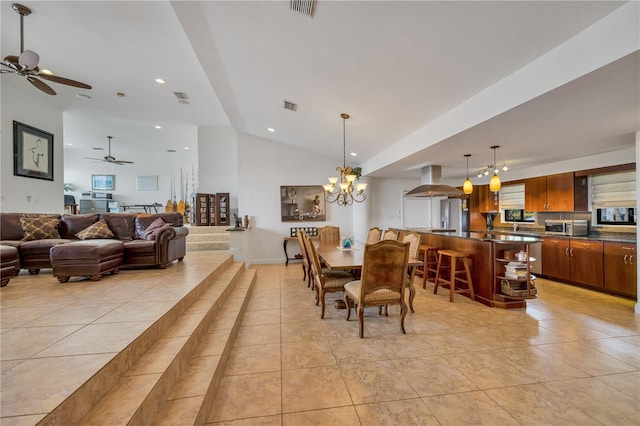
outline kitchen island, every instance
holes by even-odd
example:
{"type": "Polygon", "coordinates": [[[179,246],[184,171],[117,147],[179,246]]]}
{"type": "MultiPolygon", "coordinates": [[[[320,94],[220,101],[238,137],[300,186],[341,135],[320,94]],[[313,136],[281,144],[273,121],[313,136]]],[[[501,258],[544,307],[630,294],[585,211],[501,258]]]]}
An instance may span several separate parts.
{"type": "Polygon", "coordinates": [[[531,236],[520,236],[500,234],[487,232],[444,232],[440,233],[424,232],[421,236],[421,243],[441,249],[454,250],[467,254],[471,259],[471,273],[476,301],[491,307],[514,308],[526,308],[526,299],[534,297],[530,291],[526,296],[511,296],[503,294],[501,287],[501,282],[504,277],[504,266],[511,261],[518,262],[517,253],[522,251],[526,254],[525,261],[527,278],[523,281],[529,281],[530,245],[535,244],[541,244],[543,239],[531,236]]]}

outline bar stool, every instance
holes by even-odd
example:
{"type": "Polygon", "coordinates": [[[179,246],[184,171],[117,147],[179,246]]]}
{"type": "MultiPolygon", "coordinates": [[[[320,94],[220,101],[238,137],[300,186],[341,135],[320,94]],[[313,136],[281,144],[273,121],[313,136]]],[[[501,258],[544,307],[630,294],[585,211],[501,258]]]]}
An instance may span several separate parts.
{"type": "Polygon", "coordinates": [[[471,259],[464,253],[451,250],[438,250],[438,259],[434,290],[434,294],[437,294],[438,286],[448,286],[450,290],[450,302],[454,302],[454,294],[457,293],[463,294],[468,293],[471,300],[475,301],[475,298],[470,270],[470,265],[471,259]],[[450,268],[450,279],[440,278],[440,270],[450,268]],[[467,288],[456,289],[456,282],[461,282],[466,284],[467,288]],[[457,271],[457,264],[461,262],[465,268],[457,271]],[[449,258],[448,265],[443,264],[443,258],[449,258]],[[466,274],[465,278],[457,276],[457,274],[466,274]]]}
{"type": "Polygon", "coordinates": [[[436,275],[437,271],[438,256],[437,255],[438,248],[423,244],[418,248],[422,253],[423,263],[420,267],[416,269],[415,276],[422,276],[423,285],[423,289],[426,289],[426,283],[431,277],[436,275]]]}

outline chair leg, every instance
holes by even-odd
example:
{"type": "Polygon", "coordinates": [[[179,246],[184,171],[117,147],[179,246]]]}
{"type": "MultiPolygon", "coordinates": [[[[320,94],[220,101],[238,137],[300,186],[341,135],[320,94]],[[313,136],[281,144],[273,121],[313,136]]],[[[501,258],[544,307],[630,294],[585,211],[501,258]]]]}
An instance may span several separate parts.
{"type": "Polygon", "coordinates": [[[359,322],[359,337],[363,339],[364,327],[364,323],[363,325],[364,317],[364,308],[362,302],[357,308],[357,314],[359,322]]]}
{"type": "Polygon", "coordinates": [[[350,318],[350,315],[352,306],[352,302],[349,297],[345,293],[343,297],[346,307],[347,312],[346,313],[346,318],[347,322],[350,318]]]}
{"type": "Polygon", "coordinates": [[[470,295],[470,299],[475,302],[475,297],[472,280],[470,270],[470,259],[465,257],[463,260],[464,265],[468,283],[467,284],[469,289],[470,295]]]}
{"type": "Polygon", "coordinates": [[[407,307],[403,299],[401,302],[401,308],[400,323],[400,327],[403,334],[407,334],[406,333],[404,325],[404,320],[407,314],[407,307]]]}
{"type": "Polygon", "coordinates": [[[324,319],[325,309],[325,293],[326,292],[322,291],[320,293],[321,312],[321,319],[324,319]]]}
{"type": "Polygon", "coordinates": [[[307,273],[306,268],[304,264],[304,260],[302,265],[303,273],[303,281],[306,281],[307,277],[307,273]]]}
{"type": "Polygon", "coordinates": [[[438,260],[437,264],[436,273],[434,284],[434,289],[433,294],[437,294],[441,266],[442,258],[442,254],[438,252],[438,260]]]}

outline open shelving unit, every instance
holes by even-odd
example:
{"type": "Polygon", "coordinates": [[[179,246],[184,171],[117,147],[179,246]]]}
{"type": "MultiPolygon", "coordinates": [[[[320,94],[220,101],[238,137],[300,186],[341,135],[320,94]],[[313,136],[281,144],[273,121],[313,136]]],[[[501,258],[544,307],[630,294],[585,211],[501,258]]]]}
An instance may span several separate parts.
{"type": "Polygon", "coordinates": [[[531,274],[531,263],[536,260],[530,256],[530,250],[529,243],[500,241],[494,241],[493,246],[494,259],[493,272],[493,306],[505,308],[522,308],[526,307],[526,299],[532,299],[536,297],[537,291],[534,284],[535,276],[531,274]],[[524,253],[521,258],[517,257],[519,253],[524,253]]]}

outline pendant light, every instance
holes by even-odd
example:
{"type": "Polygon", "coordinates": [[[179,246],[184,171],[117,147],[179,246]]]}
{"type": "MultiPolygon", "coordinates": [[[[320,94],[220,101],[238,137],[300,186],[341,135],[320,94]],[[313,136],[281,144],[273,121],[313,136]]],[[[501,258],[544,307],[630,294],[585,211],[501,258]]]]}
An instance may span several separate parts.
{"type": "Polygon", "coordinates": [[[469,169],[469,158],[472,154],[465,154],[464,156],[465,156],[467,161],[466,168],[466,179],[463,184],[463,192],[466,194],[471,194],[473,191],[473,186],[472,182],[469,178],[468,167],[469,169]]]}
{"type": "Polygon", "coordinates": [[[500,147],[501,146],[492,146],[491,149],[493,149],[494,155],[494,173],[490,181],[489,186],[490,190],[493,192],[497,192],[499,191],[501,187],[501,183],[500,179],[498,175],[498,169],[496,159],[496,149],[500,147]]]}

